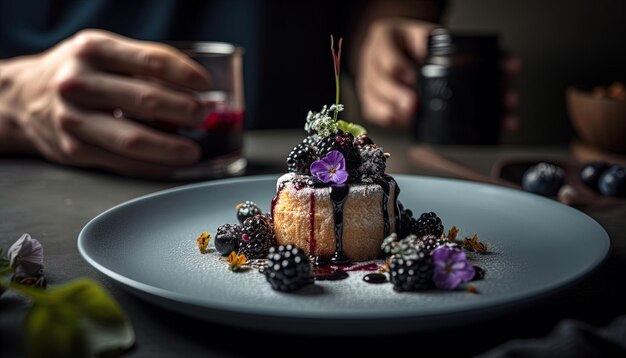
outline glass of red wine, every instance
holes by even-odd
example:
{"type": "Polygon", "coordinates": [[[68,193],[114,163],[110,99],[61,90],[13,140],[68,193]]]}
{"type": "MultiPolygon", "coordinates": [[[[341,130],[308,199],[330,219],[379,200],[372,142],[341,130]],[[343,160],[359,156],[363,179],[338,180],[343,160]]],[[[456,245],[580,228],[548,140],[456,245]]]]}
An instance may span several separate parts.
{"type": "Polygon", "coordinates": [[[205,68],[211,77],[212,87],[210,91],[196,93],[198,97],[209,105],[212,109],[204,121],[194,126],[182,126],[165,123],[156,124],[160,129],[186,137],[195,141],[202,149],[202,161],[193,167],[179,170],[174,174],[177,179],[206,178],[226,177],[239,175],[244,173],[247,165],[246,159],[242,156],[244,119],[245,109],[243,75],[243,48],[229,43],[219,42],[178,42],[172,44],[205,68]]]}

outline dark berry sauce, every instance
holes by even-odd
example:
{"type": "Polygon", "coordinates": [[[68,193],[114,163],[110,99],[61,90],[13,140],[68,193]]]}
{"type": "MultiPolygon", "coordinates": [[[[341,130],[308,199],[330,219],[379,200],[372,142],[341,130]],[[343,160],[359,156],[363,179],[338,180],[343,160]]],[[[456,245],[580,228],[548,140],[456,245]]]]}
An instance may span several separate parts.
{"type": "Polygon", "coordinates": [[[344,266],[344,265],[337,267],[347,272],[352,271],[375,271],[379,269],[379,265],[376,263],[369,263],[367,264],[362,264],[348,265],[344,266]]]}
{"type": "MultiPolygon", "coordinates": [[[[400,189],[397,183],[391,176],[387,175],[384,176],[389,182],[394,184],[394,203],[393,208],[394,206],[395,226],[395,232],[397,233],[401,232],[401,219],[398,201],[399,196],[400,192],[400,189]]],[[[388,208],[385,208],[385,212],[386,210],[388,208]]]]}
{"type": "Polygon", "coordinates": [[[309,233],[309,255],[316,256],[316,251],[315,228],[315,193],[313,190],[310,194],[309,222],[310,226],[309,233]]]}
{"type": "Polygon", "coordinates": [[[348,264],[344,265],[336,265],[331,263],[332,260],[325,260],[319,257],[315,257],[312,261],[314,262],[313,274],[316,280],[341,280],[346,278],[349,276],[348,272],[357,271],[377,271],[380,267],[379,263],[373,262],[362,264],[358,264],[352,265],[348,264]]]}
{"type": "Polygon", "coordinates": [[[400,213],[398,205],[398,198],[400,190],[397,184],[393,178],[388,175],[384,175],[383,179],[376,180],[375,183],[379,185],[383,190],[383,199],[382,206],[384,226],[384,238],[391,234],[391,223],[389,215],[388,207],[390,194],[391,184],[392,182],[394,185],[394,201],[393,205],[394,209],[395,231],[400,233],[400,213]]]}
{"type": "Polygon", "coordinates": [[[332,264],[339,265],[346,265],[350,264],[350,260],[345,255],[343,251],[342,232],[343,234],[343,221],[344,205],[349,193],[349,187],[346,185],[332,185],[330,188],[330,196],[333,204],[334,218],[334,230],[336,241],[336,249],[334,254],[330,261],[332,264]]]}
{"type": "Polygon", "coordinates": [[[343,270],[342,269],[327,265],[322,266],[318,266],[313,269],[313,275],[315,280],[322,281],[334,281],[346,279],[349,276],[348,273],[343,270]]]}
{"type": "Polygon", "coordinates": [[[364,281],[371,284],[379,284],[387,282],[387,276],[381,273],[372,273],[365,275],[363,278],[364,281]]]}

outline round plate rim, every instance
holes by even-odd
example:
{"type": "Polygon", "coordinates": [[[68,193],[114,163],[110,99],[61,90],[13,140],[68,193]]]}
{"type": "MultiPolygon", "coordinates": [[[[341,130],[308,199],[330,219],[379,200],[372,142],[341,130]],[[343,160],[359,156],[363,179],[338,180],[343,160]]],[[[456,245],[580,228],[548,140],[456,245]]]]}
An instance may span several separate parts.
{"type": "MultiPolygon", "coordinates": [[[[295,315],[291,312],[283,312],[272,310],[267,311],[259,310],[258,306],[243,309],[239,306],[208,306],[201,301],[190,296],[146,284],[124,276],[102,265],[89,255],[85,246],[88,239],[86,233],[92,225],[110,213],[133,203],[164,195],[198,188],[257,181],[276,180],[281,174],[261,175],[222,179],[183,185],[143,195],[116,205],[102,212],[88,222],[80,231],[77,242],[80,255],[91,265],[99,271],[135,294],[148,295],[157,300],[151,300],[158,304],[163,299],[176,302],[189,307],[195,312],[202,310],[251,316],[290,320],[303,320],[325,322],[331,322],[393,320],[401,319],[406,320],[428,320],[434,317],[453,316],[462,313],[490,312],[494,313],[504,308],[532,302],[551,295],[575,284],[598,268],[608,254],[610,247],[610,239],[604,228],[592,218],[585,213],[543,197],[518,190],[487,184],[455,179],[406,174],[392,174],[397,180],[414,179],[441,182],[446,182],[479,187],[488,187],[521,195],[532,195],[549,205],[556,205],[562,210],[568,210],[587,219],[597,226],[603,233],[602,253],[587,267],[578,272],[570,278],[549,289],[537,288],[533,290],[525,291],[523,295],[517,293],[514,298],[501,297],[491,302],[489,306],[479,304],[459,309],[448,309],[444,312],[421,313],[414,316],[403,311],[393,312],[373,312],[366,317],[356,314],[352,315],[348,314],[340,317],[322,316],[310,314],[295,315]]],[[[188,313],[183,310],[174,308],[183,313],[188,313]]],[[[209,314],[206,319],[213,319],[209,314]]]]}

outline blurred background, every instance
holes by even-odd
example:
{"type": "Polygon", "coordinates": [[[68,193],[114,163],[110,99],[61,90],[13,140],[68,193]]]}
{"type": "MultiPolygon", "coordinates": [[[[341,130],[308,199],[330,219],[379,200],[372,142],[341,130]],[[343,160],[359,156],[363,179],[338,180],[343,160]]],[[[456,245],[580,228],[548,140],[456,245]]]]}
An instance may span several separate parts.
{"type": "MultiPolygon", "coordinates": [[[[79,2],[71,1],[49,2],[2,0],[0,4],[0,41],[0,59],[30,53],[40,52],[82,28],[94,27],[116,31],[127,36],[148,40],[218,40],[242,44],[246,49],[245,61],[246,93],[246,126],[251,129],[286,128],[302,128],[308,110],[317,110],[334,99],[334,81],[328,46],[328,34],[343,36],[345,41],[343,66],[351,61],[349,48],[357,41],[354,32],[358,16],[373,0],[317,0],[313,2],[281,0],[239,0],[195,2],[176,2],[178,12],[170,14],[156,9],[151,14],[140,8],[144,1],[117,4],[118,10],[102,1],[79,2]],[[197,21],[198,16],[205,14],[229,14],[209,21],[197,21]],[[158,20],[164,23],[157,31],[142,31],[153,27],[158,20]],[[137,19],[137,26],[124,26],[127,18],[137,19]],[[77,11],[82,14],[79,22],[72,19],[77,11]],[[108,9],[109,13],[101,16],[99,7],[108,9]],[[205,13],[196,13],[198,7],[205,13]]],[[[541,1],[511,0],[434,1],[435,6],[444,6],[442,24],[454,30],[499,32],[502,47],[519,56],[523,62],[523,70],[516,81],[521,100],[518,112],[522,124],[518,132],[502,135],[502,144],[567,144],[574,134],[566,108],[565,89],[572,85],[591,87],[626,80],[626,20],[626,0],[563,0],[541,1]]],[[[343,99],[347,111],[353,110],[354,95],[349,93],[343,99]]],[[[418,0],[397,0],[416,8],[426,3],[418,0]]],[[[357,113],[346,117],[354,122],[360,117],[357,113]]],[[[344,88],[349,91],[347,80],[344,88]]]]}
{"type": "Polygon", "coordinates": [[[516,81],[516,85],[520,92],[521,100],[518,112],[521,124],[518,133],[502,135],[503,144],[567,144],[574,134],[566,108],[565,91],[569,85],[578,85],[592,87],[596,85],[610,85],[613,81],[626,81],[626,1],[612,0],[589,1],[585,0],[556,0],[543,2],[519,0],[484,0],[466,1],[448,1],[442,23],[454,30],[499,31],[502,46],[518,55],[523,59],[523,71],[516,81]]]}

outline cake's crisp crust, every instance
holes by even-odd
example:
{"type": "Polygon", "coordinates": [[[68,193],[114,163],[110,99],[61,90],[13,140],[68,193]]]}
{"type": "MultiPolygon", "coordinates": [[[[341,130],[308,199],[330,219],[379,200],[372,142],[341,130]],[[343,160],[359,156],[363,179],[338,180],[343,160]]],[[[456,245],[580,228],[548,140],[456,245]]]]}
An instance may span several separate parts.
{"type": "MultiPolygon", "coordinates": [[[[297,190],[291,181],[287,181],[284,177],[278,180],[282,187],[278,192],[273,211],[276,242],[281,245],[293,244],[301,248],[308,254],[328,258],[334,254],[336,247],[335,223],[333,207],[330,195],[331,187],[316,188],[306,187],[297,190]],[[312,233],[311,229],[311,223],[315,227],[312,233]],[[313,221],[309,213],[314,215],[313,221]],[[310,209],[313,201],[313,210],[310,209]]],[[[376,184],[351,184],[349,188],[349,193],[344,205],[343,218],[343,250],[345,255],[353,261],[363,261],[377,258],[380,253],[380,247],[384,238],[383,200],[384,192],[381,186],[376,184]]],[[[395,189],[392,181],[387,210],[390,218],[391,232],[395,232],[395,189]]]]}

